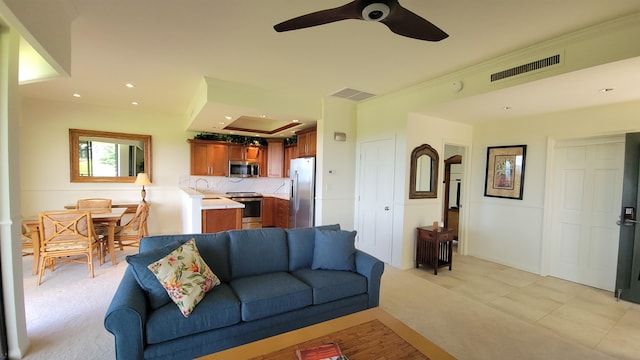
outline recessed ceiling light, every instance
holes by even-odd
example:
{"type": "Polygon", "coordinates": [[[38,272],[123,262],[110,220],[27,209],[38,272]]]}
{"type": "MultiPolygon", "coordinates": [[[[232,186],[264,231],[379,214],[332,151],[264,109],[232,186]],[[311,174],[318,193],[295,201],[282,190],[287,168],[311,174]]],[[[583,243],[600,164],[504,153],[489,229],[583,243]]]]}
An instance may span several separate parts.
{"type": "Polygon", "coordinates": [[[295,123],[299,123],[299,120],[297,119],[293,119],[292,122],[295,123]]]}
{"type": "Polygon", "coordinates": [[[506,111],[513,109],[509,106],[503,106],[502,109],[506,111]]]}
{"type": "Polygon", "coordinates": [[[226,123],[224,122],[219,122],[219,125],[223,125],[226,123]]]}
{"type": "Polygon", "coordinates": [[[616,90],[613,88],[603,88],[598,91],[605,93],[603,92],[608,92],[616,90]]]}
{"type": "Polygon", "coordinates": [[[135,101],[132,101],[131,104],[135,106],[139,105],[139,102],[135,101]]]}
{"type": "Polygon", "coordinates": [[[232,119],[232,117],[227,115],[226,117],[225,115],[225,119],[230,120],[232,119]]]}
{"type": "Polygon", "coordinates": [[[73,97],[79,98],[82,96],[80,94],[76,93],[75,94],[74,92],[73,97]]]}
{"type": "Polygon", "coordinates": [[[268,116],[264,114],[263,114],[259,116],[262,118],[266,118],[268,116]]]}
{"type": "Polygon", "coordinates": [[[129,83],[128,83],[124,85],[128,88],[132,88],[135,86],[133,84],[129,83]]]}

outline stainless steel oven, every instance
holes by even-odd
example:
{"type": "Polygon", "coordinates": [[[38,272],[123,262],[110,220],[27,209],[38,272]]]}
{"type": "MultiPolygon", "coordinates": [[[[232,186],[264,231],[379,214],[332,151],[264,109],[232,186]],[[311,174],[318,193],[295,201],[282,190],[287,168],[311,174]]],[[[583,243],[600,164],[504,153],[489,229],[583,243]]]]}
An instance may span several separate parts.
{"type": "Polygon", "coordinates": [[[262,213],[263,197],[260,193],[248,192],[228,192],[227,194],[231,200],[244,204],[245,206],[243,210],[242,223],[242,229],[253,228],[262,228],[262,213]]]}

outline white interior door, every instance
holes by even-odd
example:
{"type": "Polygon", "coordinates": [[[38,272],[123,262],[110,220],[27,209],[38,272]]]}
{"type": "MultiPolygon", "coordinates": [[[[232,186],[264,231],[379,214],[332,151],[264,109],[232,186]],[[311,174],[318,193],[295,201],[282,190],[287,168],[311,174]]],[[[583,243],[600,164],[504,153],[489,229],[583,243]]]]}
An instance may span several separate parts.
{"type": "Polygon", "coordinates": [[[620,213],[622,191],[624,152],[624,138],[559,142],[555,148],[555,174],[550,266],[550,275],[583,284],[612,291],[615,285],[618,249],[619,228],[616,223],[620,213]]]}
{"type": "Polygon", "coordinates": [[[393,139],[361,143],[360,152],[358,208],[358,238],[357,247],[361,250],[370,254],[387,263],[391,263],[392,247],[393,197],[394,173],[394,161],[395,145],[393,139]]]}

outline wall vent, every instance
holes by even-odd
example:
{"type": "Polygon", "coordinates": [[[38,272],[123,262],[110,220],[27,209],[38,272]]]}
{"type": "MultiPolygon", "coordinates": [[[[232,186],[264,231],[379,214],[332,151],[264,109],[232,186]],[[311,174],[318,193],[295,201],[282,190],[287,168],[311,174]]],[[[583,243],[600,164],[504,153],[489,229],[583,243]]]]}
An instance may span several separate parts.
{"type": "Polygon", "coordinates": [[[373,94],[369,93],[349,88],[345,88],[331,95],[331,96],[358,101],[364,100],[376,96],[373,94]]]}
{"type": "Polygon", "coordinates": [[[560,56],[561,55],[558,54],[542,59],[508,69],[498,72],[491,74],[491,82],[500,80],[522,74],[533,71],[539,70],[550,66],[555,65],[560,63],[560,56]]]}

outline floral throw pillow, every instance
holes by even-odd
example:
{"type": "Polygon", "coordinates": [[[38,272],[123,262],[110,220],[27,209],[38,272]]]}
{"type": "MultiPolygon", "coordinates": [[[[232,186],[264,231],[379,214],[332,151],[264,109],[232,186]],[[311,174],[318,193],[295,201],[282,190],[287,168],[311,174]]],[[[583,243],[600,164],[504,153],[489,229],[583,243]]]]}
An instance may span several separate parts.
{"type": "Polygon", "coordinates": [[[148,265],[148,269],[153,273],[163,286],[172,300],[179,308],[184,316],[188,317],[209,290],[220,284],[220,280],[211,270],[201,257],[196,246],[194,239],[191,239],[161,259],[148,265]]]}

